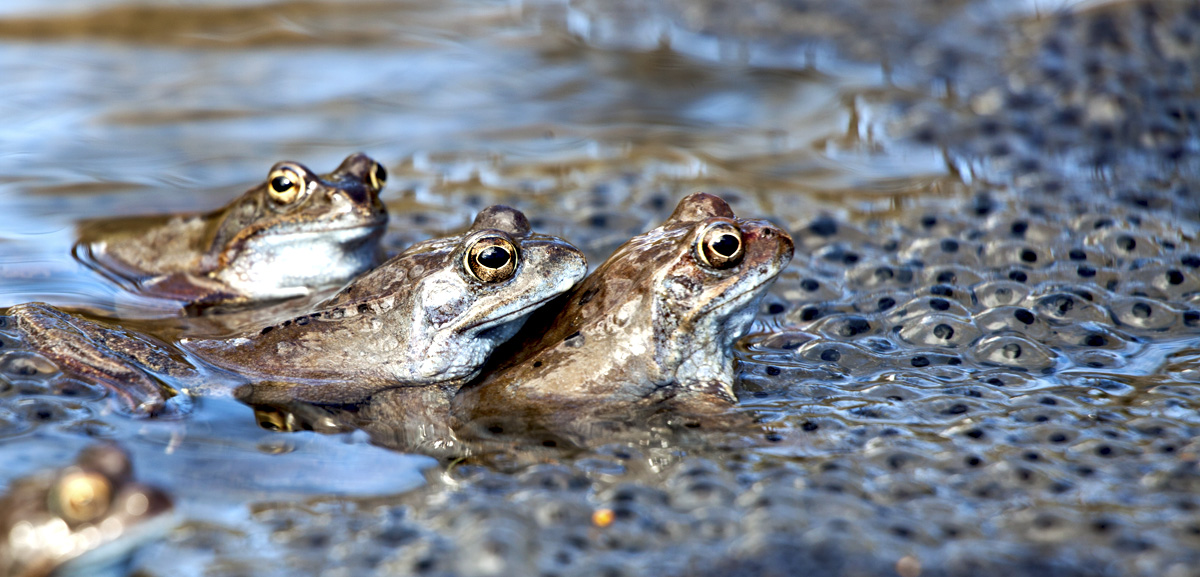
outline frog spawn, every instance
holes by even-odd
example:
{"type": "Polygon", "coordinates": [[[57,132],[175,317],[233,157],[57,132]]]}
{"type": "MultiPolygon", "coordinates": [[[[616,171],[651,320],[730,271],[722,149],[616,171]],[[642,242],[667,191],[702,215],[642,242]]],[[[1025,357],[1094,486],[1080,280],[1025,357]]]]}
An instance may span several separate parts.
{"type": "MultiPolygon", "coordinates": [[[[515,475],[468,467],[399,505],[329,510],[265,506],[254,514],[281,547],[314,567],[335,565],[421,574],[540,572],[548,574],[755,574],[803,563],[828,573],[892,574],[899,563],[921,562],[925,574],[1081,573],[1079,567],[1112,567],[1112,574],[1131,573],[1135,562],[1164,568],[1194,552],[1197,470],[1182,456],[1196,451],[1196,362],[1187,346],[1196,336],[1193,295],[1150,292],[1145,283],[1127,283],[1129,270],[1180,270],[1186,284],[1195,249],[1182,234],[1125,227],[1160,240],[1160,252],[1126,259],[1097,248],[1072,261],[1082,231],[1066,225],[1060,239],[1039,246],[1041,269],[1002,260],[993,267],[961,264],[991,238],[978,232],[1002,214],[983,220],[936,218],[937,249],[917,263],[890,256],[888,234],[919,240],[925,227],[883,223],[854,224],[827,218],[839,231],[813,242],[763,304],[759,321],[773,328],[744,342],[739,398],[761,418],[768,432],[754,441],[764,450],[721,454],[721,461],[681,460],[677,452],[613,448],[575,457],[561,470],[535,466],[515,475]],[[1085,564],[1059,567],[1038,550],[1087,544],[1085,564]],[[1116,286],[1078,278],[1081,260],[1113,271],[1116,286]],[[840,258],[826,259],[825,242],[839,244],[840,258]],[[332,556],[312,545],[343,542],[332,556]],[[955,252],[940,248],[948,235],[960,244],[955,252]]],[[[81,429],[95,421],[53,397],[31,396],[10,405],[18,422],[64,422],[81,429]]],[[[50,382],[60,377],[33,366],[26,382],[50,382]]],[[[1012,234],[1012,223],[987,228],[1004,239],[1012,234]]]]}
{"type": "MultiPolygon", "coordinates": [[[[1162,569],[1191,546],[1196,529],[1194,496],[1177,489],[1191,485],[1195,472],[1172,457],[1191,448],[1200,420],[1195,418],[1191,345],[1200,337],[1196,307],[1197,246],[1184,231],[1138,226],[1132,218],[1102,226],[1119,228],[1099,235],[1094,220],[1066,215],[1033,221],[1019,214],[991,214],[984,222],[943,216],[964,211],[919,216],[916,224],[866,222],[867,234],[848,223],[837,222],[839,233],[822,237],[845,254],[879,254],[877,246],[858,246],[844,238],[897,238],[895,257],[827,260],[819,246],[778,288],[795,303],[766,303],[763,314],[778,317],[784,331],[749,340],[743,352],[743,404],[761,409],[781,451],[820,456],[805,466],[810,475],[852,468],[851,481],[826,488],[900,510],[906,528],[889,531],[877,512],[853,535],[902,536],[910,545],[893,544],[894,560],[922,544],[920,558],[931,565],[987,573],[1005,565],[1004,554],[1033,563],[1027,570],[1052,570],[1029,546],[1095,543],[1081,553],[1120,574],[1135,573],[1132,558],[1162,569]],[[994,523],[963,522],[951,502],[994,512],[994,523]],[[1169,527],[1155,521],[1155,501],[1171,500],[1169,527]],[[1116,503],[1134,503],[1128,514],[1100,513],[1116,503]],[[841,294],[831,299],[815,287],[837,287],[841,294]],[[1163,367],[1175,367],[1189,375],[1180,381],[1163,367]],[[1089,494],[1086,508],[1064,504],[1089,494]],[[982,539],[993,555],[969,543],[982,539]],[[1032,505],[1004,510],[1014,500],[1032,505]],[[929,433],[939,442],[918,441],[929,433]],[[780,410],[785,403],[805,410],[780,410]]],[[[759,563],[794,561],[789,555],[765,550],[759,563]]],[[[897,569],[882,565],[861,570],[886,573],[897,569]]],[[[844,520],[852,502],[836,514],[844,520]]]]}

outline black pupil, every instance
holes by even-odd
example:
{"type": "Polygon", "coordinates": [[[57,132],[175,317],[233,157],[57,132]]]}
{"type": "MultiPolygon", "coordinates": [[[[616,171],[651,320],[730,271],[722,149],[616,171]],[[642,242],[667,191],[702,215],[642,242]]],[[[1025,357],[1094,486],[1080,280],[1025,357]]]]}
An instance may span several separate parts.
{"type": "Polygon", "coordinates": [[[385,168],[381,165],[377,164],[375,168],[374,175],[376,180],[380,183],[386,182],[387,178],[387,172],[385,168]]]}
{"type": "Polygon", "coordinates": [[[725,233],[720,236],[717,240],[711,243],[711,248],[717,253],[727,258],[733,256],[737,251],[739,247],[739,240],[733,234],[725,233]]]}
{"type": "Polygon", "coordinates": [[[508,251],[498,246],[490,246],[482,251],[478,257],[478,261],[482,266],[493,269],[499,269],[506,265],[510,259],[510,255],[508,251]]]}
{"type": "Polygon", "coordinates": [[[281,193],[286,191],[293,187],[293,182],[285,176],[279,176],[272,179],[271,184],[272,187],[276,192],[281,193]]]}

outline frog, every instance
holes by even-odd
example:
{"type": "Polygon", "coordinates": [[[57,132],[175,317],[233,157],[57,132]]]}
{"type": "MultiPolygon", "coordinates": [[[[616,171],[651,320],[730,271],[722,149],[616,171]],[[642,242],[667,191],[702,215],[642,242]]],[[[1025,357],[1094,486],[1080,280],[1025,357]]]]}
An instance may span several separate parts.
{"type": "Polygon", "coordinates": [[[72,465],[15,481],[0,502],[0,574],[13,577],[42,577],[48,575],[95,575],[107,566],[118,565],[138,546],[168,530],[173,520],[173,505],[170,496],[163,490],[135,481],[131,460],[125,451],[114,445],[101,444],[84,448],[72,465]]]}
{"type": "Polygon", "coordinates": [[[487,437],[487,432],[544,431],[559,434],[570,443],[586,438],[595,424],[667,411],[696,416],[715,415],[736,405],[734,344],[748,332],[769,286],[793,258],[794,244],[788,232],[765,220],[738,219],[724,199],[704,192],[683,197],[670,217],[658,227],[629,240],[559,301],[537,312],[477,380],[457,390],[451,404],[452,424],[462,437],[487,437]]]}
{"type": "Polygon", "coordinates": [[[10,323],[23,343],[67,372],[112,389],[126,411],[137,416],[186,415],[193,395],[220,395],[227,391],[248,405],[280,405],[296,401],[318,405],[354,405],[386,389],[435,386],[451,390],[475,377],[492,351],[515,334],[530,313],[568,290],[586,275],[587,265],[583,252],[561,238],[534,232],[522,211],[498,204],[480,211],[468,231],[419,242],[349,283],[341,291],[298,316],[238,334],[216,338],[181,338],[178,346],[107,323],[70,314],[43,303],[26,303],[9,308],[10,323]]]}
{"type": "Polygon", "coordinates": [[[283,161],[272,166],[265,181],[219,209],[208,213],[153,217],[93,221],[82,225],[74,252],[78,260],[139,294],[182,302],[190,313],[230,311],[262,303],[303,297],[325,287],[335,288],[383,261],[381,241],[389,216],[379,196],[387,181],[387,169],[364,153],[353,153],[329,174],[318,174],[296,161],[283,161]]]}

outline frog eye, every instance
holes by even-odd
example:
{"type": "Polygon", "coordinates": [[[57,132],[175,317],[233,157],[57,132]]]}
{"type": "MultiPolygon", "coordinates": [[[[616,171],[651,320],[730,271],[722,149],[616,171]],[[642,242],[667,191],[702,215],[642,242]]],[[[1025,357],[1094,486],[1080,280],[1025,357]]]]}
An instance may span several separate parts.
{"type": "Polygon", "coordinates": [[[265,430],[277,432],[290,432],[293,430],[289,422],[288,415],[282,411],[275,409],[270,409],[256,408],[254,411],[258,425],[265,430]]]}
{"type": "Polygon", "coordinates": [[[307,184],[300,171],[287,165],[274,168],[268,177],[268,194],[273,201],[282,205],[291,204],[307,192],[307,184]]]}
{"type": "Polygon", "coordinates": [[[369,173],[370,185],[378,191],[382,190],[386,184],[387,178],[387,172],[383,165],[375,162],[374,166],[369,173]]]}
{"type": "Polygon", "coordinates": [[[464,266],[473,277],[481,281],[490,283],[502,281],[512,277],[516,270],[519,256],[516,246],[506,238],[501,236],[485,236],[475,241],[466,251],[464,266]]]}
{"type": "Polygon", "coordinates": [[[736,226],[729,222],[719,221],[708,226],[701,234],[697,242],[696,252],[700,261],[705,265],[718,269],[726,269],[737,265],[745,254],[741,232],[736,226]]]}
{"type": "Polygon", "coordinates": [[[49,508],[57,515],[70,523],[83,523],[93,521],[102,515],[109,509],[111,497],[111,485],[104,476],[93,472],[72,472],[60,478],[51,490],[49,496],[49,508]]]}

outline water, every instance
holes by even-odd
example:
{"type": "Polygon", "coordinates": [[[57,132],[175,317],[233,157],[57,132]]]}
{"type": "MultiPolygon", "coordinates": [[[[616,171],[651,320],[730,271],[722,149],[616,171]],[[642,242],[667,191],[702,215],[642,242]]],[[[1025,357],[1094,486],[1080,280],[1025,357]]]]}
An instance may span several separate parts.
{"type": "Polygon", "coordinates": [[[142,551],[136,566],[153,574],[792,574],[797,566],[816,574],[1197,574],[1197,350],[1200,114],[1195,103],[1200,6],[1193,2],[962,2],[921,3],[518,2],[67,4],[6,6],[0,22],[0,151],[0,307],[39,299],[172,336],[205,327],[169,315],[168,307],[126,293],[70,258],[76,225],[85,219],[213,209],[261,179],[276,160],[295,159],[322,172],[361,149],[389,167],[390,250],[463,226],[482,207],[498,201],[524,209],[538,230],[571,238],[595,265],[624,240],[659,223],[685,193],[703,189],[729,199],[740,216],[767,216],[793,231],[798,256],[773,289],[739,355],[742,404],[764,422],[766,435],[676,445],[648,425],[642,440],[571,454],[533,451],[459,467],[371,446],[362,433],[273,433],[257,428],[249,407],[207,398],[186,421],[137,421],[115,412],[99,391],[50,376],[0,380],[0,483],[66,461],[96,437],[122,441],[148,479],[177,493],[185,521],[163,541],[142,551]]]}

